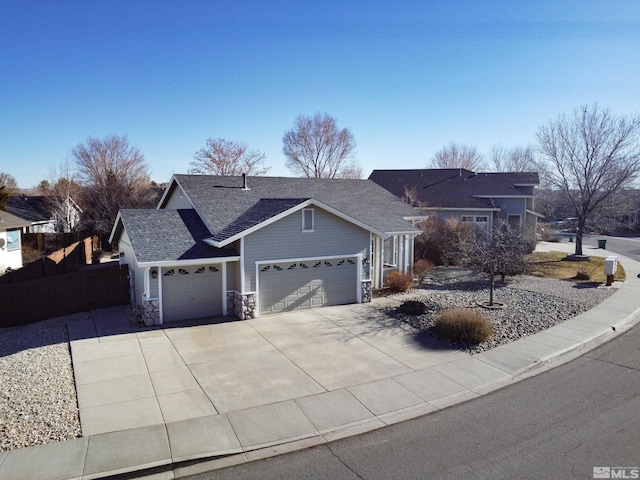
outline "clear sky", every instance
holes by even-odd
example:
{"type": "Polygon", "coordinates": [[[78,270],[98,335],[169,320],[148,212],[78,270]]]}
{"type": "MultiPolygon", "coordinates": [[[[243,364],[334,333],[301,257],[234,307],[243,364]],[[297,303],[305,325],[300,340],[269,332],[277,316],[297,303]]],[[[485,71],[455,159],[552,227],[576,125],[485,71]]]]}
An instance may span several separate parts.
{"type": "Polygon", "coordinates": [[[438,149],[452,141],[474,145],[486,154],[495,143],[508,147],[533,143],[538,126],[578,106],[595,102],[612,108],[615,114],[629,115],[640,111],[640,1],[539,0],[533,1],[346,1],[185,1],[46,1],[0,0],[0,171],[13,175],[22,189],[32,187],[48,176],[49,170],[70,158],[71,148],[90,136],[124,135],[144,153],[154,181],[168,181],[172,173],[186,173],[195,151],[203,147],[208,137],[241,141],[266,154],[270,175],[289,176],[282,150],[282,137],[298,115],[327,112],[352,131],[358,143],[356,158],[367,176],[375,168],[423,168],[438,149]]]}

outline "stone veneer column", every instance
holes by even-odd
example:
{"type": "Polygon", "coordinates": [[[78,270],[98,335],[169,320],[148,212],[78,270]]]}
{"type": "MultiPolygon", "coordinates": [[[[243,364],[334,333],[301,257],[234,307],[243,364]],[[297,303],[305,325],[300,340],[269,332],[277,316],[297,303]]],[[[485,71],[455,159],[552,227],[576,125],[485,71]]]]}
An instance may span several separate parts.
{"type": "Polygon", "coordinates": [[[142,317],[143,321],[146,326],[156,325],[160,323],[159,306],[159,299],[155,298],[151,299],[144,299],[142,307],[142,317]]]}
{"type": "Polygon", "coordinates": [[[256,298],[255,293],[243,294],[237,293],[239,292],[234,292],[234,312],[237,317],[242,320],[253,318],[255,318],[256,310],[256,298]]]}
{"type": "Polygon", "coordinates": [[[362,303],[367,303],[372,301],[372,281],[370,280],[364,280],[361,284],[362,291],[361,300],[362,303]]]}

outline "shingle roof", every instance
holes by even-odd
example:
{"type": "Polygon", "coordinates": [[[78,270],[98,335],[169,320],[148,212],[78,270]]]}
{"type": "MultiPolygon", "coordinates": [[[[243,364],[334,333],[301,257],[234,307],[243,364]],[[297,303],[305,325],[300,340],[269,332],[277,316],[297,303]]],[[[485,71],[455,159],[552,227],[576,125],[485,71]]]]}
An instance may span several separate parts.
{"type": "Polygon", "coordinates": [[[0,210],[0,231],[17,228],[26,227],[32,224],[28,221],[23,219],[9,213],[5,211],[0,210]]]}
{"type": "Polygon", "coordinates": [[[20,195],[18,196],[13,196],[8,199],[6,205],[6,211],[18,217],[33,223],[36,222],[45,222],[50,220],[52,216],[47,201],[47,197],[41,196],[26,196],[20,195]]]}
{"type": "Polygon", "coordinates": [[[221,241],[241,232],[307,200],[316,200],[368,226],[372,229],[388,233],[420,231],[407,222],[406,218],[420,216],[416,211],[370,180],[269,177],[248,177],[247,182],[248,189],[244,189],[242,177],[232,176],[174,175],[175,180],[183,189],[210,230],[216,241],[221,241]]]}
{"type": "Polygon", "coordinates": [[[504,172],[476,173],[463,169],[421,169],[419,170],[374,170],[369,178],[398,197],[404,197],[407,189],[415,189],[418,202],[423,203],[432,208],[495,208],[490,199],[477,197],[491,196],[496,197],[515,197],[530,196],[526,191],[518,186],[539,185],[538,173],[532,172],[504,172]]]}
{"type": "Polygon", "coordinates": [[[202,240],[211,236],[195,211],[191,210],[177,210],[129,209],[120,211],[120,218],[130,238],[138,263],[215,258],[237,256],[238,252],[234,249],[221,249],[205,244],[202,240]]]}

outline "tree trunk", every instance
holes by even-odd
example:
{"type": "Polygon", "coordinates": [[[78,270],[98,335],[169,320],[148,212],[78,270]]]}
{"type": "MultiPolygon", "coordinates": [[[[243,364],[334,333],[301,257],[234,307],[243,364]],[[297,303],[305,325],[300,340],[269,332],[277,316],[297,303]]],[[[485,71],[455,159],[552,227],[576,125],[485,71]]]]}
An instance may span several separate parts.
{"type": "Polygon", "coordinates": [[[582,250],[583,243],[584,221],[585,220],[580,220],[577,226],[576,233],[575,255],[583,255],[583,248],[582,250]]]}
{"type": "Polygon", "coordinates": [[[490,291],[489,306],[493,306],[494,304],[494,292],[495,278],[494,274],[490,274],[489,278],[490,282],[490,291]]]}

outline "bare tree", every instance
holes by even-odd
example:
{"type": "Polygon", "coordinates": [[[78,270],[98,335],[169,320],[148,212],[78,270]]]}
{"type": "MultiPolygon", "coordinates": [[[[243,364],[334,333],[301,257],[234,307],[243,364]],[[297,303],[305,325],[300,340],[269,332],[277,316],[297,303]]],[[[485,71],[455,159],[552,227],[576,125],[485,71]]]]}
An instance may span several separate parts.
{"type": "Polygon", "coordinates": [[[467,145],[460,145],[452,141],[449,145],[444,147],[435,154],[431,160],[430,164],[431,168],[444,169],[454,169],[461,168],[476,172],[485,169],[486,165],[482,156],[478,151],[476,147],[467,145]]]}
{"type": "Polygon", "coordinates": [[[81,204],[83,211],[83,225],[98,235],[110,232],[119,210],[125,208],[139,208],[151,206],[154,194],[150,186],[148,170],[144,157],[138,148],[130,146],[127,136],[110,135],[102,139],[89,137],[86,141],[77,145],[71,150],[77,169],[79,182],[82,187],[81,204]]]}
{"type": "Polygon", "coordinates": [[[322,178],[340,178],[346,175],[348,179],[353,172],[358,173],[359,168],[353,157],[355,151],[356,143],[353,135],[347,128],[339,129],[334,118],[327,114],[316,113],[313,117],[301,115],[296,118],[293,128],[285,133],[283,137],[283,153],[287,157],[286,165],[294,174],[305,177],[322,178]]]}
{"type": "Polygon", "coordinates": [[[544,174],[548,183],[561,191],[575,210],[577,225],[575,255],[582,255],[582,240],[586,222],[596,209],[602,205],[612,194],[632,183],[640,171],[640,116],[623,117],[613,115],[609,109],[595,105],[576,108],[571,116],[562,115],[540,128],[537,134],[539,148],[546,166],[544,174]]]}
{"type": "Polygon", "coordinates": [[[264,166],[265,155],[257,150],[249,150],[246,144],[219,138],[215,139],[209,138],[206,146],[195,153],[194,159],[191,163],[190,173],[230,176],[235,176],[243,174],[257,176],[266,174],[270,168],[264,166]]]}
{"type": "Polygon", "coordinates": [[[346,167],[341,170],[337,176],[337,177],[345,179],[362,179],[364,175],[363,171],[361,166],[355,163],[353,163],[350,167],[346,167]]]}
{"type": "Polygon", "coordinates": [[[539,170],[535,160],[534,150],[532,146],[520,147],[522,146],[507,149],[501,145],[496,145],[491,148],[490,158],[494,171],[499,172],[529,172],[539,170]]]}
{"type": "Polygon", "coordinates": [[[48,180],[44,180],[38,185],[38,190],[46,199],[47,206],[51,214],[56,220],[56,231],[61,232],[72,232],[78,225],[76,215],[77,209],[81,209],[76,203],[81,195],[82,189],[78,182],[70,161],[67,160],[60,163],[59,167],[50,169],[48,180]]]}
{"type": "Polygon", "coordinates": [[[0,210],[4,209],[9,198],[10,197],[16,195],[18,192],[18,188],[17,183],[15,179],[12,175],[6,173],[0,172],[0,210]]]}
{"type": "Polygon", "coordinates": [[[495,278],[498,275],[512,275],[518,275],[524,273],[525,267],[525,257],[529,250],[529,243],[525,229],[509,225],[505,222],[496,222],[491,232],[477,231],[476,235],[468,236],[460,245],[462,260],[463,264],[475,271],[484,273],[488,276],[490,289],[488,305],[493,307],[494,303],[495,278]]]}

